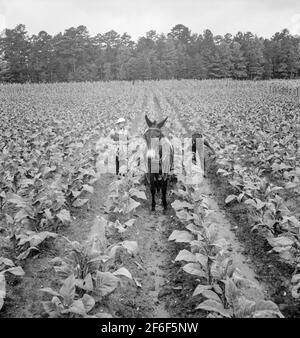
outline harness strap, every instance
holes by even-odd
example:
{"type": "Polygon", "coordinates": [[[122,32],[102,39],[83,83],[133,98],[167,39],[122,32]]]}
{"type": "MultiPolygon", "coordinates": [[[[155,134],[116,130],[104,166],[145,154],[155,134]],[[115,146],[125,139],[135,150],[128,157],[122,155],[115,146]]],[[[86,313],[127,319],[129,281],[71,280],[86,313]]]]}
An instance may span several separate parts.
{"type": "Polygon", "coordinates": [[[156,130],[161,131],[161,129],[157,128],[153,128],[151,127],[146,130],[156,130]]]}
{"type": "Polygon", "coordinates": [[[144,135],[147,131],[152,130],[160,131],[161,133],[161,129],[157,128],[151,128],[153,127],[149,128],[144,132],[144,135]]]}

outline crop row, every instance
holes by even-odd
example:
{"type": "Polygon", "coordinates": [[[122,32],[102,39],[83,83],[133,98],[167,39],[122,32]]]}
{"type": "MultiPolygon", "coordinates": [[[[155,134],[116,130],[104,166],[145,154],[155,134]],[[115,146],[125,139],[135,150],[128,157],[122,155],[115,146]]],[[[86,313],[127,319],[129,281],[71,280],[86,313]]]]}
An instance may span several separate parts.
{"type": "MultiPolygon", "coordinates": [[[[96,143],[102,134],[107,134],[121,112],[130,122],[142,107],[144,96],[144,88],[136,90],[123,84],[116,85],[90,84],[60,84],[58,85],[14,85],[1,87],[0,118],[1,116],[0,135],[0,223],[4,232],[7,246],[11,246],[14,257],[1,258],[0,272],[1,298],[0,308],[2,308],[6,292],[5,273],[12,273],[19,276],[25,272],[16,266],[39,252],[45,242],[57,237],[60,228],[71,224],[73,211],[89,204],[89,200],[94,190],[93,186],[98,178],[96,167],[98,155],[96,143]]],[[[73,278],[66,283],[73,295],[73,278]]],[[[1,248],[3,255],[7,254],[6,248],[1,248]]]]}
{"type": "Polygon", "coordinates": [[[180,121],[190,132],[197,131],[204,133],[216,150],[216,162],[219,168],[218,174],[225,177],[233,191],[226,199],[225,203],[245,203],[252,214],[252,222],[251,229],[265,238],[270,248],[269,253],[278,253],[278,258],[290,266],[294,271],[291,281],[291,292],[294,298],[299,298],[300,240],[299,204],[300,198],[300,125],[299,104],[295,97],[277,92],[270,91],[270,83],[257,83],[241,82],[239,86],[220,81],[212,81],[197,85],[189,82],[177,87],[171,84],[160,90],[175,110],[180,121]]]}

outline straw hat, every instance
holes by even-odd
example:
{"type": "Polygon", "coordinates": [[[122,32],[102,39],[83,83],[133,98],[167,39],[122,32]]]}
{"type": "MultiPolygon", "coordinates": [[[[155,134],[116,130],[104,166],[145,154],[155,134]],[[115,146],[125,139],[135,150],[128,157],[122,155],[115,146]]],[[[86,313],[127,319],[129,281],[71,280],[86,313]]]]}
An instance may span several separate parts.
{"type": "Polygon", "coordinates": [[[116,124],[124,123],[127,121],[123,118],[119,118],[116,122],[116,124]]]}

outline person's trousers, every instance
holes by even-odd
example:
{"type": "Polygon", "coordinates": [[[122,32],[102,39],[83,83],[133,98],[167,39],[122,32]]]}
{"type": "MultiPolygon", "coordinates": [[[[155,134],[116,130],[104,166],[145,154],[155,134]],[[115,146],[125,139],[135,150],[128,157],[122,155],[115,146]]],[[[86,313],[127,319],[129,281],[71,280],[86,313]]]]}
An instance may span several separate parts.
{"type": "Polygon", "coordinates": [[[119,156],[116,156],[116,175],[119,175],[119,168],[120,164],[119,161],[119,156]]]}

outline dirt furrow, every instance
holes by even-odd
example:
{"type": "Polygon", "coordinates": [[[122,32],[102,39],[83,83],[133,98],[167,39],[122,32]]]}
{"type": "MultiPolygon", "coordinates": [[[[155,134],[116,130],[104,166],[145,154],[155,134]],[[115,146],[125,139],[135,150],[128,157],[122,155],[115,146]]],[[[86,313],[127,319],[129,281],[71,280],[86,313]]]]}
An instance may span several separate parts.
{"type": "Polygon", "coordinates": [[[213,213],[209,220],[217,227],[218,231],[219,238],[224,238],[229,245],[228,249],[230,252],[234,263],[241,275],[251,282],[252,288],[248,290],[243,290],[246,294],[248,299],[258,300],[264,298],[265,298],[267,292],[262,284],[258,282],[258,278],[255,272],[254,267],[250,259],[246,257],[243,253],[245,249],[241,242],[239,242],[235,234],[236,229],[237,231],[237,226],[232,225],[225,215],[225,211],[221,210],[217,203],[215,194],[214,194],[212,185],[208,179],[204,179],[204,180],[201,186],[201,190],[204,195],[207,196],[207,200],[209,209],[213,211],[213,213]]]}
{"type": "Polygon", "coordinates": [[[170,264],[170,257],[167,249],[166,238],[164,232],[164,224],[167,216],[161,215],[162,211],[158,211],[153,213],[148,210],[148,203],[146,203],[137,210],[135,227],[125,234],[124,239],[133,240],[137,241],[139,249],[139,253],[137,257],[124,261],[134,276],[137,280],[137,285],[127,285],[125,292],[118,298],[126,301],[123,303],[122,315],[126,317],[168,318],[171,316],[166,308],[165,301],[160,299],[161,290],[168,282],[167,278],[168,272],[168,267],[170,264]],[[128,304],[128,298],[133,295],[137,304],[141,304],[134,309],[128,309],[129,313],[125,311],[124,304],[128,304]]]}
{"type": "MultiPolygon", "coordinates": [[[[110,306],[113,316],[129,318],[135,317],[154,318],[169,318],[170,315],[166,308],[166,304],[160,297],[162,288],[168,283],[167,276],[169,272],[170,260],[170,255],[168,251],[168,233],[165,233],[164,224],[168,220],[167,216],[163,215],[163,209],[158,204],[156,213],[150,212],[150,196],[149,187],[147,187],[147,201],[144,201],[134,214],[135,222],[134,226],[121,234],[116,233],[111,240],[115,242],[127,240],[134,241],[138,243],[139,252],[137,256],[132,257],[126,254],[121,257],[119,263],[126,267],[131,273],[135,282],[129,282],[110,296],[110,306]]],[[[136,134],[144,125],[144,114],[139,113],[133,121],[130,131],[131,135],[136,134]]],[[[144,105],[148,106],[149,100],[145,97],[144,105]]]]}

